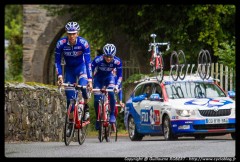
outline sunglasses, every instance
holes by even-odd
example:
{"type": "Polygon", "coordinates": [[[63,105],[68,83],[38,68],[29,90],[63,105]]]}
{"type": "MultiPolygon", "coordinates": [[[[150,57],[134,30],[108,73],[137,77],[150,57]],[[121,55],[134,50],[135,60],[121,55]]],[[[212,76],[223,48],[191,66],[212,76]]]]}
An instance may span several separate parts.
{"type": "Polygon", "coordinates": [[[113,58],[113,56],[107,56],[105,55],[106,58],[113,58]]]}

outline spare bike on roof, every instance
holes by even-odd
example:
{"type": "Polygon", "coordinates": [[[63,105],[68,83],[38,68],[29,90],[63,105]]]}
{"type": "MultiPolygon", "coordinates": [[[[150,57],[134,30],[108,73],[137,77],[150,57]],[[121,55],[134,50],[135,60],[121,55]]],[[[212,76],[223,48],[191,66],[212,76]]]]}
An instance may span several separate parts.
{"type": "Polygon", "coordinates": [[[160,83],[163,79],[164,71],[164,63],[162,53],[163,55],[163,51],[161,51],[160,47],[163,46],[167,46],[166,50],[167,52],[170,48],[170,44],[169,42],[165,42],[159,43],[155,42],[156,34],[152,34],[149,36],[153,38],[153,42],[151,43],[149,43],[149,47],[148,51],[151,52],[151,57],[150,62],[151,68],[151,72],[153,72],[156,77],[156,78],[160,83]]]}

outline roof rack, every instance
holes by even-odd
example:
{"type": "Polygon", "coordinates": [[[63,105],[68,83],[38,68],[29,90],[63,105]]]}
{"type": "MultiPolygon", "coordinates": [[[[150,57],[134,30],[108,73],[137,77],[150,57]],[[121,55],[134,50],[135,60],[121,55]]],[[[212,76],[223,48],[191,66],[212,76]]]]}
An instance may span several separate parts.
{"type": "Polygon", "coordinates": [[[134,83],[137,83],[147,81],[152,81],[153,79],[153,81],[157,80],[156,77],[150,77],[146,75],[145,74],[144,78],[141,79],[137,81],[134,81],[134,83]]]}
{"type": "MultiPolygon", "coordinates": [[[[210,77],[208,80],[202,80],[200,76],[197,73],[193,75],[186,75],[186,76],[184,80],[179,79],[175,81],[173,80],[171,76],[167,75],[166,77],[166,75],[164,76],[162,81],[163,83],[168,82],[183,82],[192,81],[207,82],[211,82],[218,81],[218,82],[221,80],[210,77]]],[[[146,76],[145,77],[137,81],[134,81],[134,83],[138,83],[148,81],[157,81],[156,77],[152,77],[146,76]]]]}

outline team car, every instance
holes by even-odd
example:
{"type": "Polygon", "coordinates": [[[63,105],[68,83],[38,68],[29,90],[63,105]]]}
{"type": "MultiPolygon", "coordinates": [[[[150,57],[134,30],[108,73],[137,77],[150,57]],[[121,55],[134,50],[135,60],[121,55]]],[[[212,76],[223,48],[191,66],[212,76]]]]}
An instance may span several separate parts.
{"type": "Polygon", "coordinates": [[[195,137],[195,139],[203,139],[208,136],[231,134],[232,139],[235,139],[235,100],[231,99],[228,95],[217,83],[211,76],[208,80],[204,80],[197,76],[186,76],[184,80],[173,81],[170,76],[164,76],[162,83],[153,78],[148,78],[141,81],[137,84],[126,103],[124,115],[124,123],[125,127],[128,131],[129,138],[133,141],[141,141],[145,135],[156,136],[162,136],[163,134],[165,140],[176,140],[178,137],[187,136],[195,137]]]}

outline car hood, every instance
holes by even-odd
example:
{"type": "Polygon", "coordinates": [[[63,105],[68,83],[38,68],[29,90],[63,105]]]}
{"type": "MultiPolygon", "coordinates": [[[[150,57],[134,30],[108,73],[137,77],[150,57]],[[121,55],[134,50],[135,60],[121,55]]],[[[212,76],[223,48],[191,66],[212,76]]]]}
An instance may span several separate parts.
{"type": "Polygon", "coordinates": [[[207,109],[211,109],[217,108],[222,109],[235,108],[235,101],[230,98],[222,97],[218,97],[216,98],[197,98],[179,99],[169,99],[169,106],[171,107],[183,109],[189,108],[190,109],[202,109],[200,110],[207,109]]]}

